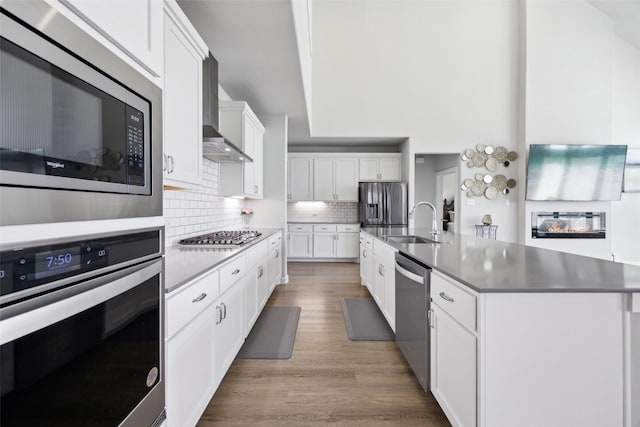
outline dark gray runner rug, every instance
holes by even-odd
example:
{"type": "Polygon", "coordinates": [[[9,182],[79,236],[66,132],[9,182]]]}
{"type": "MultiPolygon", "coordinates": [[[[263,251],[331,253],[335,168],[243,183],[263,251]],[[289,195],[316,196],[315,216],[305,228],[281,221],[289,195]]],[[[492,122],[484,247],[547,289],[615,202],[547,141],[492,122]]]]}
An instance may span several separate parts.
{"type": "Polygon", "coordinates": [[[301,309],[299,306],[265,306],[244,344],[238,353],[237,358],[244,359],[288,359],[291,357],[301,309]]]}
{"type": "Polygon", "coordinates": [[[350,340],[379,341],[383,341],[394,340],[394,334],[383,315],[372,298],[342,298],[342,303],[343,313],[348,336],[350,340]]]}

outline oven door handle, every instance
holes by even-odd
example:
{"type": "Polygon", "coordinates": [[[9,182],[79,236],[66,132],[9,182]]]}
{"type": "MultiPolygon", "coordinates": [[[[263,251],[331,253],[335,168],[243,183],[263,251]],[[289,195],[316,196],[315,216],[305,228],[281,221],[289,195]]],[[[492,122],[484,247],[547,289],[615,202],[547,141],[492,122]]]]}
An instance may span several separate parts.
{"type": "MultiPolygon", "coordinates": [[[[137,286],[156,275],[160,274],[161,285],[163,281],[163,259],[161,258],[91,279],[69,287],[65,288],[0,309],[0,344],[4,344],[60,321],[100,304],[137,286]]],[[[164,296],[159,294],[160,299],[164,296]]]]}

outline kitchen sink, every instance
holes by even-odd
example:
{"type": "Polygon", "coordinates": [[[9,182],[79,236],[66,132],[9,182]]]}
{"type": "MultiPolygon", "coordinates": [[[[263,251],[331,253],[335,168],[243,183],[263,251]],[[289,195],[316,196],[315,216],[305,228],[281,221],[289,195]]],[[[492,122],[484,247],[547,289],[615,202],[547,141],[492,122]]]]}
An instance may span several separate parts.
{"type": "Polygon", "coordinates": [[[434,240],[415,235],[388,235],[384,237],[389,241],[401,244],[438,244],[442,242],[434,240]]]}

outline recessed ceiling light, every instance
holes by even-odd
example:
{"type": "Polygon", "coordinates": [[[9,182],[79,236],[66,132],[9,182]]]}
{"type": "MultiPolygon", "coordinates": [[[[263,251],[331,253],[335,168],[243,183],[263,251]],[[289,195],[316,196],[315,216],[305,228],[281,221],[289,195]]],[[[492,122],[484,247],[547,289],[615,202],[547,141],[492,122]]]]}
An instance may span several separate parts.
{"type": "Polygon", "coordinates": [[[227,152],[231,151],[231,149],[227,147],[226,149],[225,147],[225,151],[227,152]]]}

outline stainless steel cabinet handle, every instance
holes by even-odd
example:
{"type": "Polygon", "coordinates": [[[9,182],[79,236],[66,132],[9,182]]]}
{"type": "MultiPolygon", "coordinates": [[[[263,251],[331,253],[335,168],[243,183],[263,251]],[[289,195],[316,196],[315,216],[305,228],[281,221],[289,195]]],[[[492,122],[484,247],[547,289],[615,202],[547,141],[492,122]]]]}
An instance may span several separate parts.
{"type": "Polygon", "coordinates": [[[220,305],[216,306],[216,325],[221,323],[222,321],[222,310],[220,306],[218,306],[220,305]]]}
{"type": "Polygon", "coordinates": [[[201,301],[207,297],[207,294],[203,292],[199,296],[192,300],[192,303],[196,303],[201,301]]]}
{"type": "Polygon", "coordinates": [[[233,271],[232,274],[233,275],[235,275],[239,273],[240,271],[240,269],[237,269],[233,271]]]}
{"type": "Polygon", "coordinates": [[[276,259],[279,258],[279,250],[276,250],[276,256],[275,257],[276,259]]]}
{"type": "Polygon", "coordinates": [[[367,258],[366,253],[366,252],[364,249],[363,251],[362,255],[363,253],[363,258],[367,258]]]}
{"type": "Polygon", "coordinates": [[[385,270],[384,265],[381,264],[380,266],[381,270],[381,276],[385,276],[385,270]]]}
{"type": "Polygon", "coordinates": [[[454,299],[443,292],[440,292],[439,295],[441,298],[449,302],[454,302],[454,299]]]}
{"type": "Polygon", "coordinates": [[[222,319],[225,319],[227,315],[227,308],[225,303],[221,303],[220,305],[222,306],[222,319]]]}
{"type": "Polygon", "coordinates": [[[259,266],[258,267],[258,275],[257,277],[259,278],[263,276],[263,266],[261,265],[259,266]]]}
{"type": "Polygon", "coordinates": [[[427,311],[428,323],[430,328],[434,328],[433,315],[433,311],[434,310],[430,309],[427,311]]]}
{"type": "Polygon", "coordinates": [[[168,173],[173,173],[175,164],[173,156],[169,155],[168,158],[169,161],[168,166],[168,173]]]}

